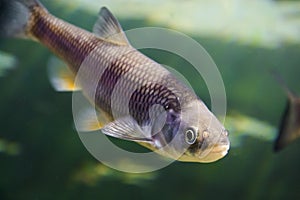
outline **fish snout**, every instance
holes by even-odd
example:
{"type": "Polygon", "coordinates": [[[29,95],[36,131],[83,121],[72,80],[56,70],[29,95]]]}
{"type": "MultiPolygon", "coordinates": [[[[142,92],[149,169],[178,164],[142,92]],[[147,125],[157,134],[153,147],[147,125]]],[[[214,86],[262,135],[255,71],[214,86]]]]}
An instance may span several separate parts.
{"type": "Polygon", "coordinates": [[[230,147],[230,142],[228,136],[229,134],[227,130],[223,130],[220,134],[220,131],[219,134],[214,136],[210,135],[209,137],[205,138],[202,145],[201,144],[201,149],[202,153],[200,155],[200,159],[204,162],[212,162],[220,159],[227,155],[228,151],[230,147]]]}

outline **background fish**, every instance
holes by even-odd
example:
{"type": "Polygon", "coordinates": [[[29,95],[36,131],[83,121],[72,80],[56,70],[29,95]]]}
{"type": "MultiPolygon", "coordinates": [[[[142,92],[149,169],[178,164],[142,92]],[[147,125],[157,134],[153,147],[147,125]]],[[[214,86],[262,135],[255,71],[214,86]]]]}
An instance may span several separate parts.
{"type": "Polygon", "coordinates": [[[288,98],[288,101],[284,112],[282,117],[281,122],[279,129],[279,133],[275,141],[274,150],[276,152],[281,150],[292,142],[296,140],[300,137],[300,98],[295,95],[287,86],[282,79],[277,73],[274,73],[275,76],[277,80],[280,84],[284,90],[288,98]]]}
{"type": "Polygon", "coordinates": [[[1,1],[1,7],[5,12],[1,13],[0,24],[0,35],[5,36],[13,36],[30,38],[43,44],[51,50],[68,64],[71,74],[65,70],[52,70],[51,75],[51,81],[59,91],[72,91],[81,89],[84,94],[97,109],[101,120],[97,122],[89,121],[89,111],[83,112],[81,128],[86,131],[100,129],[105,134],[118,138],[138,142],[152,150],[163,149],[160,153],[168,157],[177,158],[182,161],[201,162],[210,162],[218,160],[227,154],[229,147],[228,133],[223,126],[198,97],[185,85],[159,64],[141,54],[130,45],[118,22],[106,8],[101,9],[98,20],[94,27],[94,34],[74,26],[53,16],[36,0],[14,0],[12,1],[1,1]],[[75,76],[80,84],[73,84],[75,76]],[[118,96],[113,96],[115,92],[118,96]]]}

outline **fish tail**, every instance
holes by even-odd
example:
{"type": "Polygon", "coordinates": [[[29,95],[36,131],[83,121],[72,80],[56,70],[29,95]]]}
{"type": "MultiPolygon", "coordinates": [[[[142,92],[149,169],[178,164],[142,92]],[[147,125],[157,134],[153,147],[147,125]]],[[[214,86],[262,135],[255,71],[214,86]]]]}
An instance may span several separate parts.
{"type": "Polygon", "coordinates": [[[0,37],[20,37],[27,38],[28,36],[28,30],[30,25],[30,21],[34,8],[39,7],[44,9],[44,8],[38,0],[0,0],[0,37]]]}

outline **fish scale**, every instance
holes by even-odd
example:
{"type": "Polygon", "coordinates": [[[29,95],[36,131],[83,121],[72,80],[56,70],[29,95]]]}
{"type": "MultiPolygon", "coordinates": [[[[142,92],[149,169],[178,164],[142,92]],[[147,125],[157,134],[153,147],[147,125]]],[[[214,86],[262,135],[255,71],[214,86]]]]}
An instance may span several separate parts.
{"type": "MultiPolygon", "coordinates": [[[[96,91],[96,104],[107,112],[111,113],[111,99],[112,92],[118,93],[115,105],[122,105],[114,109],[121,116],[128,114],[124,109],[122,109],[124,102],[122,102],[124,97],[130,97],[129,104],[129,113],[140,123],[147,123],[148,118],[148,110],[152,105],[157,104],[179,111],[180,109],[175,107],[172,103],[183,94],[187,94],[191,96],[193,94],[180,92],[181,93],[176,94],[172,91],[174,87],[174,77],[159,65],[153,61],[142,58],[141,61],[136,58],[136,62],[131,62],[132,58],[145,57],[137,51],[130,49],[126,55],[115,59],[109,67],[106,67],[102,75],[99,79],[98,87],[96,91]],[[141,63],[145,61],[146,60],[146,67],[137,65],[136,63],[141,63]],[[122,79],[122,83],[117,86],[116,85],[120,80],[118,79],[122,79]],[[156,95],[151,95],[152,93],[156,92],[156,95]],[[115,65],[115,63],[120,63],[119,65],[115,65]]],[[[98,63],[99,67],[103,66],[103,63],[98,63]]],[[[116,54],[122,55],[122,51],[116,54]]],[[[177,101],[177,107],[179,103],[177,101]]]]}

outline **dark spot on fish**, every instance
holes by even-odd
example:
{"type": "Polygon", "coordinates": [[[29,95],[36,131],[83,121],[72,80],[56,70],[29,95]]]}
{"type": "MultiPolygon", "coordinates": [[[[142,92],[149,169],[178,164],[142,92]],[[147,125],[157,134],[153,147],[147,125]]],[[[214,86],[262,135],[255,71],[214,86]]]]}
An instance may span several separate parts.
{"type": "Polygon", "coordinates": [[[137,120],[139,124],[142,124],[150,119],[149,116],[149,110],[152,106],[157,105],[159,105],[163,107],[166,111],[168,110],[172,110],[178,113],[181,109],[180,108],[180,104],[176,97],[174,99],[175,94],[170,90],[168,88],[161,84],[155,83],[150,83],[141,87],[134,91],[129,102],[129,111],[133,118],[137,120]],[[149,89],[154,92],[146,92],[150,90],[149,89]]]}
{"type": "Polygon", "coordinates": [[[107,110],[105,111],[111,114],[111,102],[112,94],[116,85],[121,77],[123,76],[128,72],[130,68],[128,67],[123,67],[119,66],[116,64],[118,60],[116,58],[114,61],[110,63],[108,67],[107,66],[99,80],[96,92],[96,100],[98,104],[102,105],[102,107],[107,110]]]}

